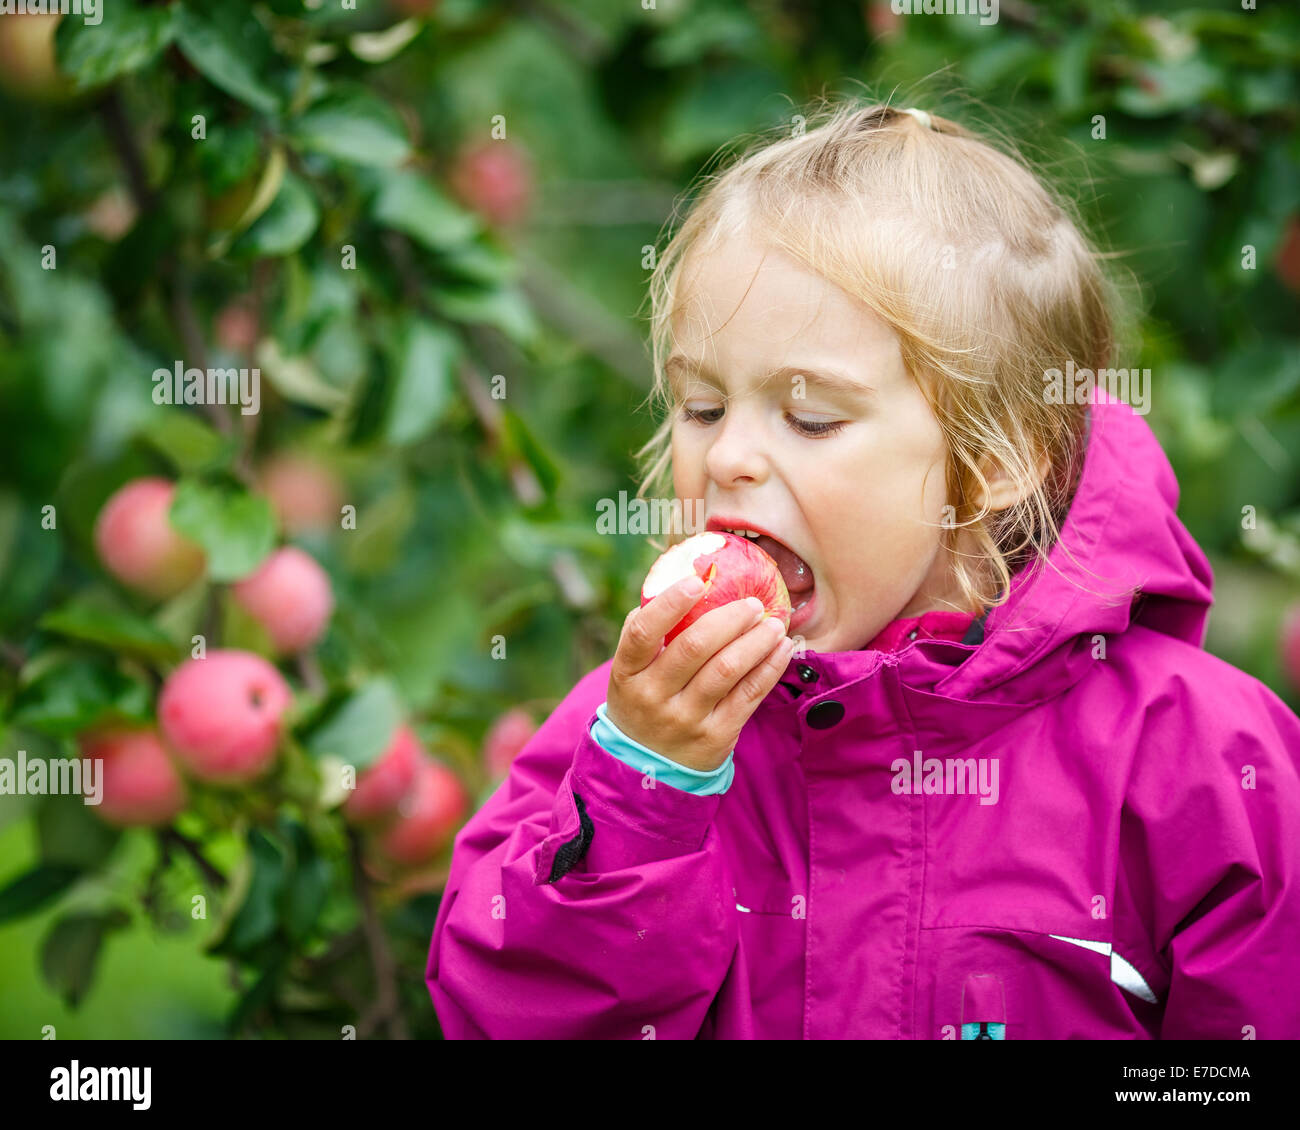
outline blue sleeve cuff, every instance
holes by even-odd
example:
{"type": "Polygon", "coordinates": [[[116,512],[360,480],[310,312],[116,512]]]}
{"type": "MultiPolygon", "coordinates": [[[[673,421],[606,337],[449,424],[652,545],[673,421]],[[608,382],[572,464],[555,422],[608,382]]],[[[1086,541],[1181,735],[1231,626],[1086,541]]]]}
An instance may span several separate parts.
{"type": "Polygon", "coordinates": [[[654,779],[686,792],[704,796],[726,793],[734,777],[734,748],[728,755],[724,763],[714,772],[696,771],[669,760],[624,734],[606,716],[606,702],[597,707],[597,718],[591,729],[591,737],[607,752],[640,772],[652,774],[654,779]]]}

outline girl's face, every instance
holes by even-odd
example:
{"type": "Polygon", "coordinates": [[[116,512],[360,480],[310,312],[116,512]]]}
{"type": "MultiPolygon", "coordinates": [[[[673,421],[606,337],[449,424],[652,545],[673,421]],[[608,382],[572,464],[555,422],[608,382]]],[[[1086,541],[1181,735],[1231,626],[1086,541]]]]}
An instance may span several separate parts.
{"type": "Polygon", "coordinates": [[[816,651],[860,650],[891,620],[940,607],[955,595],[941,539],[946,497],[944,440],[927,402],[904,368],[896,334],[864,305],[775,249],[736,238],[684,264],[680,284],[685,304],[674,322],[674,347],[666,369],[676,397],[672,437],[673,481],[678,499],[701,499],[708,520],[766,530],[800,556],[812,571],[814,586],[807,605],[793,618],[789,633],[816,651]]]}

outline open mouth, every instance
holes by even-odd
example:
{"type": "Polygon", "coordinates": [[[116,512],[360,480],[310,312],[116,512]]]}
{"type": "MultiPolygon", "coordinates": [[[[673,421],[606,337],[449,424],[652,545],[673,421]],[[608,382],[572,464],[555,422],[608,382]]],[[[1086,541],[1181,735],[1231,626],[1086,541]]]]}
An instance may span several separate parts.
{"type": "Polygon", "coordinates": [[[812,570],[805,560],[790,547],[767,531],[738,523],[732,524],[728,518],[711,518],[707,524],[707,530],[715,532],[728,532],[745,537],[773,558],[789,591],[792,607],[796,613],[811,600],[815,586],[815,578],[812,570]]]}

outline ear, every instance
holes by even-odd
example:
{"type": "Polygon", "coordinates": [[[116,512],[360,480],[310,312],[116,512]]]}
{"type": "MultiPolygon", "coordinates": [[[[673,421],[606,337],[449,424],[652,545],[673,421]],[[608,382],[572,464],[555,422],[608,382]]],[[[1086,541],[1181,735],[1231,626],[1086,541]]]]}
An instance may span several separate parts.
{"type": "MultiPolygon", "coordinates": [[[[1027,490],[1017,488],[1017,484],[1007,473],[1001,465],[989,463],[983,468],[988,482],[988,495],[990,508],[997,511],[1003,510],[1021,501],[1028,494],[1027,490]]],[[[1043,451],[1037,463],[1035,485],[1041,485],[1048,472],[1050,465],[1047,453],[1043,451]]],[[[977,489],[978,503],[983,506],[983,492],[977,489]]]]}

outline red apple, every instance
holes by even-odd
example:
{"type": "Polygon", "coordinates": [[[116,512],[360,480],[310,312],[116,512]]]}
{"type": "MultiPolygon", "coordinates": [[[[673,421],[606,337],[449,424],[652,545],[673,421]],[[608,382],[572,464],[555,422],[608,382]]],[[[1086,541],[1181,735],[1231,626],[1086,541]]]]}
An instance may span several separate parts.
{"type": "Polygon", "coordinates": [[[93,808],[99,818],[111,825],[121,827],[141,825],[154,826],[169,823],[186,805],[186,791],[182,778],[153,728],[103,730],[83,735],[80,740],[83,759],[100,760],[101,802],[93,808]]]}
{"type": "Polygon", "coordinates": [[[260,333],[258,315],[251,300],[243,298],[233,300],[223,307],[216,316],[214,327],[216,339],[223,349],[239,354],[250,354],[257,343],[260,333]]]}
{"type": "Polygon", "coordinates": [[[466,817],[470,803],[468,792],[452,770],[437,761],[426,759],[420,764],[412,788],[399,803],[397,818],[379,834],[377,845],[383,857],[392,862],[406,867],[422,865],[438,854],[452,838],[466,817]]]}
{"type": "Polygon", "coordinates": [[[366,824],[385,820],[396,815],[398,803],[412,788],[421,766],[428,758],[412,729],[403,723],[397,728],[388,747],[378,759],[359,774],[356,785],[343,805],[345,818],[356,824],[366,824]]]}
{"type": "Polygon", "coordinates": [[[100,193],[83,214],[83,219],[89,229],[108,242],[117,242],[130,230],[138,216],[138,211],[129,193],[119,184],[100,193]]]}
{"type": "Polygon", "coordinates": [[[187,770],[198,779],[220,785],[244,784],[261,776],[273,764],[280,741],[282,718],[292,699],[290,688],[278,670],[259,655],[231,649],[210,651],[204,658],[191,658],[179,666],[165,681],[157,705],[158,722],[165,742],[187,770]]]}
{"type": "Polygon", "coordinates": [[[666,550],[653,564],[642,587],[641,602],[642,607],[664,590],[694,573],[706,582],[705,592],[688,612],[665,636],[665,645],[706,613],[724,604],[754,596],[764,603],[763,617],[776,616],[788,628],[792,613],[790,594],[777,563],[766,551],[747,538],[727,532],[708,532],[692,536],[666,550]]]}
{"type": "Polygon", "coordinates": [[[1300,601],[1291,605],[1284,615],[1279,641],[1283,669],[1295,690],[1300,693],[1300,601]]]}
{"type": "Polygon", "coordinates": [[[268,461],[262,469],[258,486],[268,497],[286,534],[293,536],[307,532],[338,527],[343,500],[343,489],[337,476],[325,465],[307,456],[283,454],[268,461]]]}
{"type": "Polygon", "coordinates": [[[493,779],[505,776],[515,758],[537,731],[537,725],[530,715],[521,709],[516,708],[507,711],[495,721],[485,736],[482,751],[483,761],[493,779]]]}
{"type": "Polygon", "coordinates": [[[265,628],[276,650],[281,653],[292,653],[304,650],[314,644],[324,632],[333,610],[332,588],[328,575],[312,557],[300,549],[289,546],[274,551],[253,574],[232,585],[232,594],[239,605],[265,628]]]}
{"type": "Polygon", "coordinates": [[[894,10],[892,4],[885,0],[872,0],[864,6],[866,23],[873,36],[886,39],[893,38],[901,32],[902,16],[894,10]]]}
{"type": "Polygon", "coordinates": [[[450,185],[462,201],[479,212],[492,224],[509,225],[521,219],[528,210],[533,192],[533,177],[531,166],[522,149],[505,139],[497,139],[463,149],[457,157],[449,178],[450,185]]]}
{"type": "Polygon", "coordinates": [[[125,584],[157,599],[173,595],[200,575],[206,563],[202,549],[174,529],[168,516],[176,487],[166,479],[147,477],[131,481],[110,497],[98,515],[94,532],[94,540],[98,554],[106,569],[125,584]]]}

